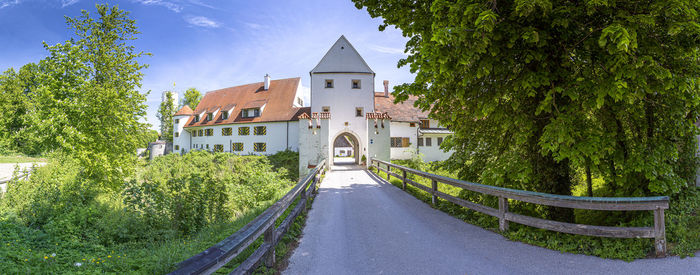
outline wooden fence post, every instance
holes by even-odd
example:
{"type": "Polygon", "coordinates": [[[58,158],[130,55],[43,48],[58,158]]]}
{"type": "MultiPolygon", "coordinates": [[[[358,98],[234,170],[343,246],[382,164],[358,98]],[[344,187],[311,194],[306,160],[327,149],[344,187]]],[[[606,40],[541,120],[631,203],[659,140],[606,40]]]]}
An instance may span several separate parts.
{"type": "Polygon", "coordinates": [[[313,187],[313,194],[318,194],[318,188],[317,188],[319,184],[320,179],[320,175],[318,174],[317,173],[314,177],[311,187],[312,189],[313,187]]]}
{"type": "Polygon", "coordinates": [[[655,245],[656,257],[665,257],[666,253],[666,245],[665,230],[665,226],[664,209],[657,207],[654,211],[654,225],[655,241],[655,245]]]}
{"type": "Polygon", "coordinates": [[[432,181],[432,192],[433,190],[432,197],[432,202],[433,206],[436,206],[437,204],[437,195],[436,193],[438,189],[437,182],[434,178],[432,181]]]}
{"type": "Polygon", "coordinates": [[[402,188],[405,192],[406,189],[407,179],[407,174],[405,170],[402,170],[403,182],[403,184],[402,188]]]}
{"type": "Polygon", "coordinates": [[[387,181],[390,182],[390,180],[391,176],[389,172],[391,171],[391,166],[389,164],[385,164],[387,165],[387,181]]]}
{"type": "Polygon", "coordinates": [[[263,238],[264,243],[267,243],[271,245],[270,249],[266,254],[264,261],[266,267],[270,267],[274,266],[275,262],[275,248],[274,244],[275,232],[275,227],[273,223],[265,232],[263,238]]]}
{"type": "Polygon", "coordinates": [[[508,211],[508,202],[507,198],[498,196],[499,212],[499,228],[501,232],[507,231],[509,226],[508,222],[505,218],[505,213],[509,212],[508,211]]]}

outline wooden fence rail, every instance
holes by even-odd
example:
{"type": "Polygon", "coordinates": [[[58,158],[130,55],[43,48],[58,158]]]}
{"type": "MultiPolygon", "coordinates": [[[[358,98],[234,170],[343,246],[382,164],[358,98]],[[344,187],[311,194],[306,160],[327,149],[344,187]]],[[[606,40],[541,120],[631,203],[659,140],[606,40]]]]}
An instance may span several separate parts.
{"type": "Polygon", "coordinates": [[[178,269],[169,274],[211,274],[225,265],[246,249],[263,234],[264,243],[230,274],[251,274],[263,260],[267,267],[274,265],[275,259],[275,247],[293,223],[296,218],[305,208],[309,198],[313,196],[320,178],[324,171],[325,159],[305,177],[301,180],[283,197],[248,224],[227,238],[202,252],[178,264],[178,269]],[[299,196],[300,199],[296,206],[282,222],[279,227],[275,228],[275,222],[290,206],[299,196]]]}
{"type": "Polygon", "coordinates": [[[512,189],[479,184],[445,177],[421,171],[375,159],[371,159],[370,166],[387,173],[387,180],[390,180],[392,176],[402,180],[404,191],[408,183],[432,195],[432,204],[436,204],[439,198],[487,215],[499,218],[499,230],[504,231],[508,230],[508,222],[514,222],[530,226],[559,232],[600,237],[629,238],[655,238],[656,257],[665,257],[666,249],[664,212],[669,206],[669,200],[668,196],[646,197],[580,197],[550,194],[512,189]],[[634,211],[649,210],[654,212],[654,227],[619,227],[578,224],[554,221],[517,214],[508,211],[508,199],[543,205],[577,209],[619,211],[634,211]],[[498,209],[468,201],[439,191],[438,182],[480,193],[498,197],[498,209]],[[431,180],[431,188],[423,185],[408,178],[406,173],[416,175],[431,180]],[[391,172],[392,168],[399,170],[401,174],[391,172]],[[387,168],[382,168],[380,164],[387,168]]]}

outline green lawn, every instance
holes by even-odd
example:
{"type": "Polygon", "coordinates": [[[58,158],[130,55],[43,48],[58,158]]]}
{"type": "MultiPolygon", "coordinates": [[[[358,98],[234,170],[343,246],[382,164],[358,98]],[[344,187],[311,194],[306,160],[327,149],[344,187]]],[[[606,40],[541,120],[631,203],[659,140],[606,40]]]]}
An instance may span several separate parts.
{"type": "Polygon", "coordinates": [[[36,162],[46,162],[46,159],[44,158],[31,157],[25,156],[18,155],[14,156],[0,156],[0,163],[17,163],[36,162]]]}

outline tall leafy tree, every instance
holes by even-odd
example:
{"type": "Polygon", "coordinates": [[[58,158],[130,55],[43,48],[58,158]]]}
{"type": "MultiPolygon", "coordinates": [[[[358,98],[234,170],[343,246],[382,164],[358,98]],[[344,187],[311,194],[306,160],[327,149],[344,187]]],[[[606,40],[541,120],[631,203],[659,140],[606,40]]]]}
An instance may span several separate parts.
{"type": "Polygon", "coordinates": [[[176,112],[175,108],[176,106],[171,92],[165,92],[166,96],[165,100],[161,103],[158,111],[157,116],[160,121],[160,127],[161,139],[171,142],[173,141],[173,116],[176,112]]]}
{"type": "Polygon", "coordinates": [[[145,96],[138,91],[143,75],[140,70],[147,66],[137,61],[144,53],[136,50],[130,41],[135,40],[138,33],[134,20],[130,19],[128,12],[106,5],[96,5],[97,17],[83,9],[81,16],[74,18],[66,17],[67,23],[75,32],[75,36],[64,43],[51,46],[44,44],[49,53],[48,57],[40,62],[45,71],[42,75],[41,85],[36,94],[37,110],[34,120],[42,122],[34,124],[35,131],[43,137],[46,147],[58,149],[77,159],[81,166],[84,176],[96,183],[111,186],[119,186],[133,171],[135,153],[140,137],[146,126],[138,121],[145,116],[145,96]]]}
{"type": "Polygon", "coordinates": [[[199,91],[195,88],[190,88],[185,91],[184,96],[185,100],[184,101],[184,105],[188,105],[192,110],[195,110],[202,97],[201,92],[199,91]]]}
{"type": "Polygon", "coordinates": [[[38,65],[34,63],[30,63],[21,67],[17,73],[13,69],[9,69],[0,76],[0,110],[2,110],[2,115],[0,115],[0,146],[5,146],[0,151],[13,151],[33,155],[42,153],[42,149],[40,145],[39,137],[29,131],[29,127],[32,123],[31,114],[36,107],[31,103],[36,90],[39,84],[38,79],[40,69],[38,65]]]}
{"type": "MultiPolygon", "coordinates": [[[[390,25],[398,27],[408,39],[405,51],[409,56],[399,62],[399,66],[408,66],[415,75],[415,83],[396,86],[397,100],[404,100],[410,95],[420,96],[417,104],[454,131],[456,135],[444,145],[457,151],[450,160],[452,167],[460,169],[463,177],[489,184],[569,195],[573,172],[585,166],[602,176],[616,195],[670,194],[686,186],[687,172],[696,165],[692,159],[692,137],[698,130],[693,124],[699,115],[700,37],[700,1],[630,0],[572,1],[553,0],[473,1],[353,0],[358,8],[366,8],[371,16],[384,18],[380,31],[390,25]]],[[[571,212],[548,209],[545,214],[553,218],[571,220],[571,212]]]]}

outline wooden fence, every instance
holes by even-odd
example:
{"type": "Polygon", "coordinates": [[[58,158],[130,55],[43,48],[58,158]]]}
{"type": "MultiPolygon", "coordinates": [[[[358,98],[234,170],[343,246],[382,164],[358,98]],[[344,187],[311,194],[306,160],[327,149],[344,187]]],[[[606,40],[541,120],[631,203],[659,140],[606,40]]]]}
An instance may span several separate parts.
{"type": "Polygon", "coordinates": [[[18,176],[17,177],[3,180],[0,180],[0,194],[4,193],[9,186],[6,185],[13,180],[26,179],[29,177],[30,173],[29,171],[23,171],[25,172],[20,172],[18,176]]]}
{"type": "Polygon", "coordinates": [[[314,194],[321,176],[324,172],[325,159],[303,179],[298,182],[287,194],[248,224],[227,238],[202,252],[178,264],[178,269],[169,274],[211,274],[222,267],[246,249],[263,234],[264,243],[230,274],[251,274],[263,260],[268,267],[274,265],[275,259],[275,246],[293,223],[296,218],[306,207],[309,198],[314,194]],[[299,196],[300,199],[296,206],[282,222],[279,227],[275,228],[275,222],[299,196]]]}
{"type": "Polygon", "coordinates": [[[655,238],[656,257],[665,257],[666,251],[664,212],[669,206],[669,200],[668,196],[648,197],[580,197],[550,194],[512,189],[492,186],[468,182],[428,173],[376,159],[371,159],[370,166],[387,173],[387,182],[393,176],[401,180],[405,191],[406,184],[410,184],[432,195],[432,202],[435,206],[438,197],[450,202],[499,219],[499,230],[504,231],[508,230],[508,222],[514,222],[538,228],[566,233],[592,236],[622,238],[655,238]],[[508,199],[543,205],[577,209],[617,211],[634,211],[649,210],[654,212],[654,227],[620,227],[585,225],[554,221],[516,214],[508,211],[508,199]],[[439,191],[438,183],[442,183],[471,191],[498,197],[498,209],[479,204],[449,195],[439,191]],[[413,174],[431,180],[431,188],[407,178],[407,174],[413,174]],[[391,168],[401,171],[401,175],[393,172],[391,168]],[[386,169],[381,168],[380,164],[386,167],[386,169]]]}

